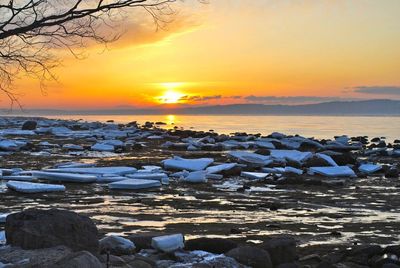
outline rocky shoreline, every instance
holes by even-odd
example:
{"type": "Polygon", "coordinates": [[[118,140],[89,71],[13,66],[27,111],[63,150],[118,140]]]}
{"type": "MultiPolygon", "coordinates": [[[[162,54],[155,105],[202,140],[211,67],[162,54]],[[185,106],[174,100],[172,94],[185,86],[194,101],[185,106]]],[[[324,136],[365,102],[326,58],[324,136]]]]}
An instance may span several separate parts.
{"type": "Polygon", "coordinates": [[[162,129],[162,122],[139,125],[135,122],[124,124],[41,119],[1,118],[0,123],[0,143],[2,170],[0,223],[3,216],[7,245],[0,249],[0,262],[9,267],[108,267],[205,267],[398,267],[400,254],[399,182],[400,141],[387,142],[384,138],[338,136],[331,140],[323,140],[273,133],[269,135],[238,133],[230,135],[179,129],[162,129]],[[68,230],[60,223],[68,221],[59,215],[43,219],[38,215],[57,212],[73,218],[83,217],[92,223],[93,230],[68,230]],[[165,251],[151,241],[158,239],[179,239],[179,247],[165,251]],[[20,233],[21,225],[36,217],[47,224],[30,224],[30,234],[20,233]],[[98,243],[98,248],[90,246],[75,247],[80,243],[70,241],[71,236],[98,243]],[[65,235],[54,243],[51,239],[51,233],[65,235]],[[75,211],[80,215],[70,214],[66,210],[75,211]],[[62,192],[54,192],[53,184],[62,192]],[[48,208],[65,209],[59,211],[48,208]]]}

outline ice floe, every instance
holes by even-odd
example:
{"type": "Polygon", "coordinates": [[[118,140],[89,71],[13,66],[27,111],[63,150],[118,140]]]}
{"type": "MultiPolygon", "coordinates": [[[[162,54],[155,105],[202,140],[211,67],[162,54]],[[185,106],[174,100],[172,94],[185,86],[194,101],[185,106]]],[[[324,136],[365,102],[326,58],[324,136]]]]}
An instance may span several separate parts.
{"type": "Polygon", "coordinates": [[[150,188],[159,187],[161,186],[161,182],[156,180],[134,179],[127,179],[125,180],[119,181],[108,184],[108,186],[110,189],[131,190],[136,190],[150,188]]]}
{"type": "Polygon", "coordinates": [[[56,192],[65,191],[65,186],[61,185],[48,184],[38,183],[25,182],[17,181],[8,181],[6,185],[9,188],[18,192],[27,193],[33,193],[52,192],[56,192]]]}

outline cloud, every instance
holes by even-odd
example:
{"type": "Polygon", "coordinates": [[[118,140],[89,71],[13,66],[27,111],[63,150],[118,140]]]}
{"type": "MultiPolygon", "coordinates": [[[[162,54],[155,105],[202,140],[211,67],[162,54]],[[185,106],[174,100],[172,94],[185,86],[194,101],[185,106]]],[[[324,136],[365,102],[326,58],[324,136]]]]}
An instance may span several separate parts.
{"type": "Polygon", "coordinates": [[[197,95],[191,96],[187,96],[187,95],[180,98],[180,101],[197,102],[203,102],[213,100],[218,100],[224,98],[220,95],[204,96],[197,95]]]}
{"type": "Polygon", "coordinates": [[[400,95],[400,86],[360,86],[352,88],[355,90],[352,92],[368,94],[383,95],[400,95]]]}

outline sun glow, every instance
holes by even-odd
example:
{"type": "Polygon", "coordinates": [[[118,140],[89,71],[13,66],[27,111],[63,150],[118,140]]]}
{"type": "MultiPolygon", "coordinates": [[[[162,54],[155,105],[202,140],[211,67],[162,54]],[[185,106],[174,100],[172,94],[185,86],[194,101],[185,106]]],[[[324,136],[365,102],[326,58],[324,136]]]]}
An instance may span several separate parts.
{"type": "Polygon", "coordinates": [[[185,83],[181,83],[175,82],[173,83],[162,83],[158,84],[163,88],[166,89],[162,96],[157,97],[158,102],[164,104],[173,104],[180,103],[185,95],[176,89],[180,87],[185,83]]]}

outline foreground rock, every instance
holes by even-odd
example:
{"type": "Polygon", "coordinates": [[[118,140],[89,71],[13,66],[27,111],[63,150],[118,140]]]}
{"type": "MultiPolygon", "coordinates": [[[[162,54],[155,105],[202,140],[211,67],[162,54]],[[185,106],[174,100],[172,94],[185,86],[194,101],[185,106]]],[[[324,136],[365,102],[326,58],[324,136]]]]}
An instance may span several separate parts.
{"type": "Polygon", "coordinates": [[[86,250],[97,254],[99,248],[98,237],[98,232],[94,223],[88,217],[80,215],[70,211],[54,209],[48,210],[28,209],[21,212],[9,215],[6,220],[5,228],[7,243],[13,246],[18,246],[24,249],[34,249],[47,248],[64,245],[70,248],[74,251],[86,250]]]}
{"type": "Polygon", "coordinates": [[[240,263],[254,268],[272,268],[273,266],[271,261],[270,254],[266,251],[265,250],[254,247],[248,246],[242,246],[244,247],[240,247],[230,250],[226,255],[236,260],[240,263]]]}
{"type": "Polygon", "coordinates": [[[133,254],[135,250],[135,246],[133,242],[127,239],[120,237],[112,235],[104,238],[99,241],[100,243],[100,251],[103,253],[108,253],[119,256],[120,255],[128,255],[133,254]]]}
{"type": "Polygon", "coordinates": [[[54,267],[65,268],[98,268],[102,267],[102,265],[98,259],[89,252],[85,251],[81,251],[79,252],[73,253],[67,256],[55,263],[54,267]]]}

